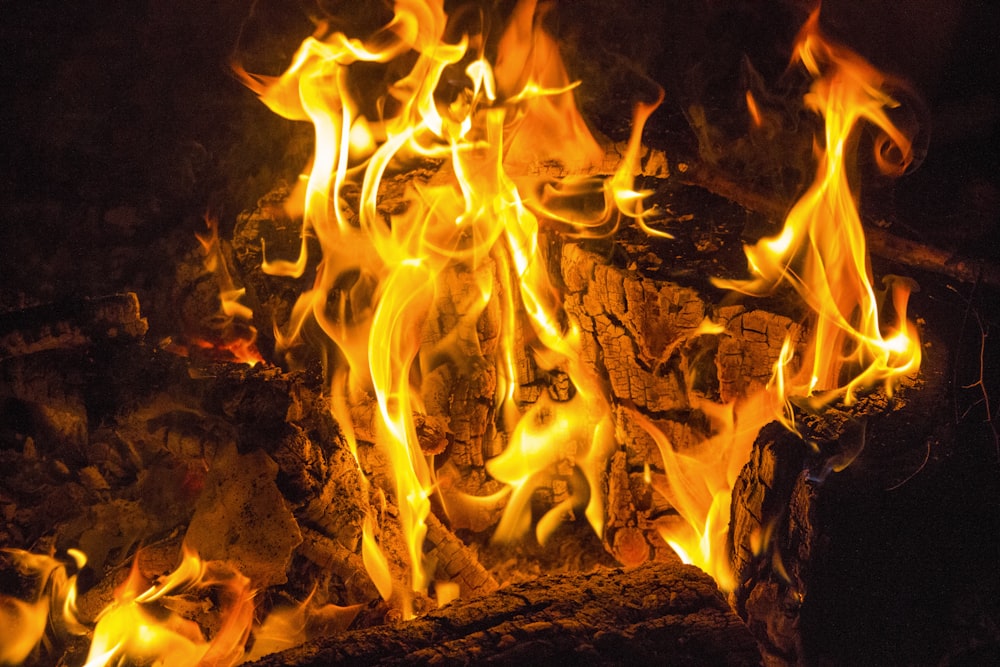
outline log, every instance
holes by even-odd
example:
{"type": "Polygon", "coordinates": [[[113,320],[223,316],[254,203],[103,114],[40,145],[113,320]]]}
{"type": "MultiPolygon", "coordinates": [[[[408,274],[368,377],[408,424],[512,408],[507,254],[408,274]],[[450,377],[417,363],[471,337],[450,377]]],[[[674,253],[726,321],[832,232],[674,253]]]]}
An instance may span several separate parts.
{"type": "MultiPolygon", "coordinates": [[[[729,594],[730,603],[757,639],[769,665],[824,664],[815,645],[830,631],[816,626],[816,618],[823,613],[822,595],[817,593],[832,575],[863,582],[869,575],[867,566],[856,572],[832,574],[824,570],[836,548],[856,549],[849,540],[845,548],[835,542],[828,525],[846,499],[873,495],[875,489],[890,489],[906,482],[909,475],[923,467],[924,450],[913,443],[941,429],[935,422],[933,406],[944,399],[942,378],[931,363],[922,376],[920,391],[904,390],[890,396],[881,390],[872,391],[850,406],[829,406],[820,414],[796,411],[797,435],[773,422],[757,435],[750,458],[734,484],[729,536],[736,589],[729,594]]],[[[902,641],[908,645],[919,642],[918,632],[902,641]]]]}
{"type": "Polygon", "coordinates": [[[459,601],[407,622],[319,637],[293,649],[267,656],[251,664],[257,667],[295,666],[304,667],[335,664],[406,665],[543,663],[550,660],[555,664],[616,664],[725,665],[729,666],[762,664],[754,640],[729,608],[711,580],[695,568],[674,561],[647,564],[633,569],[599,570],[584,574],[552,575],[502,588],[493,594],[468,601],[459,601]]]}
{"type": "Polygon", "coordinates": [[[641,269],[618,266],[580,244],[572,243],[562,247],[561,275],[566,289],[565,306],[584,331],[582,354],[595,376],[606,378],[622,449],[611,458],[607,481],[607,520],[604,538],[608,551],[624,564],[636,564],[648,558],[664,558],[670,551],[657,529],[657,520],[671,513],[670,504],[644,480],[647,464],[654,480],[662,479],[665,468],[658,445],[639,421],[653,424],[679,453],[697,446],[713,435],[711,419],[702,408],[707,398],[717,405],[730,402],[767,383],[786,336],[798,343],[804,330],[786,316],[763,310],[747,310],[741,306],[716,306],[697,290],[666,279],[649,276],[641,269]],[[708,317],[725,329],[722,336],[702,336],[699,326],[708,317]]]}

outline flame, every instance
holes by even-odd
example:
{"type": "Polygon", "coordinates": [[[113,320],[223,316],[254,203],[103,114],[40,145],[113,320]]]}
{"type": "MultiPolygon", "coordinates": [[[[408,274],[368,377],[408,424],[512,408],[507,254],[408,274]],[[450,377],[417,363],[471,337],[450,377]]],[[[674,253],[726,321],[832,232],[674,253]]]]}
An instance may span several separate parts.
{"type": "Polygon", "coordinates": [[[815,80],[806,98],[806,105],[824,116],[824,136],[818,150],[818,163],[815,181],[789,212],[781,233],[746,249],[750,271],[757,277],[747,282],[716,281],[721,285],[751,294],[766,294],[782,283],[790,286],[813,312],[813,337],[793,377],[791,363],[782,366],[779,380],[788,396],[809,397],[808,404],[816,408],[842,398],[848,405],[855,400],[858,391],[882,383],[890,393],[899,378],[919,369],[921,349],[915,326],[905,318],[909,287],[901,284],[891,287],[895,321],[882,331],[879,307],[881,300],[872,285],[865,237],[849,177],[856,154],[856,128],[866,120],[883,133],[876,147],[876,160],[884,172],[901,172],[911,160],[911,140],[891,122],[888,111],[899,105],[886,90],[894,83],[852,51],[827,40],[819,30],[819,9],[813,12],[798,36],[795,54],[815,80]],[[891,144],[901,157],[897,164],[890,164],[885,157],[891,144]]]}
{"type": "Polygon", "coordinates": [[[708,417],[713,435],[690,450],[678,453],[663,433],[641,415],[633,414],[635,421],[647,431],[656,443],[664,464],[667,484],[653,480],[653,488],[670,501],[683,521],[663,520],[656,526],[661,536],[686,563],[695,565],[713,577],[722,590],[734,590],[736,583],[731,568],[727,547],[732,491],[740,472],[750,456],[755,438],[761,429],[781,414],[780,404],[772,392],[760,391],[726,406],[703,399],[694,401],[692,407],[699,410],[708,417]]]}
{"type": "Polygon", "coordinates": [[[264,361],[255,344],[257,332],[256,328],[249,324],[253,318],[253,311],[239,301],[245,294],[245,288],[236,288],[228,268],[219,235],[219,227],[217,218],[206,215],[204,221],[209,231],[207,235],[196,234],[204,255],[204,269],[215,276],[219,291],[220,311],[209,323],[213,335],[211,340],[203,338],[195,338],[191,344],[204,350],[212,351],[234,361],[252,366],[264,361]]]}
{"type": "MultiPolygon", "coordinates": [[[[811,338],[801,352],[786,338],[769,384],[730,407],[702,405],[713,421],[714,435],[693,453],[678,454],[652,425],[646,425],[660,449],[670,485],[661,491],[672,501],[685,523],[661,526],[661,535],[686,562],[694,563],[714,576],[721,588],[731,591],[735,584],[729,567],[727,540],[731,493],[737,474],[748,459],[755,434],[769,421],[778,420],[794,432],[793,403],[818,410],[834,401],[855,402],[858,393],[881,383],[889,394],[902,377],[918,371],[922,352],[915,327],[906,317],[910,284],[899,281],[891,285],[893,322],[882,329],[881,299],[873,288],[864,234],[849,177],[857,151],[856,131],[862,120],[871,123],[883,133],[876,143],[876,162],[885,173],[902,173],[911,158],[911,140],[890,121],[889,110],[898,105],[886,90],[895,84],[852,51],[826,39],[819,30],[819,9],[813,12],[798,35],[795,56],[815,79],[805,103],[824,118],[824,134],[817,146],[818,166],[814,182],[790,210],[781,233],[745,248],[753,279],[746,281],[714,281],[718,285],[753,295],[769,294],[780,285],[789,285],[811,310],[811,338]],[[900,158],[895,164],[885,158],[892,146],[900,158]]],[[[760,116],[754,99],[748,91],[746,101],[755,123],[760,116]]]]}
{"type": "MultiPolygon", "coordinates": [[[[289,119],[311,121],[315,131],[315,152],[309,172],[289,209],[303,213],[301,254],[294,260],[264,260],[265,273],[300,277],[306,268],[306,236],[316,237],[323,253],[312,288],[298,298],[287,326],[275,333],[280,351],[303,344],[303,328],[317,324],[329,340],[323,352],[333,413],[343,426],[352,452],[358,457],[350,406],[370,394],[377,405],[376,444],[392,464],[394,498],[409,552],[410,590],[426,591],[431,578],[423,562],[423,543],[435,480],[433,460],[419,448],[413,415],[426,413],[421,380],[442,355],[466,366],[480,354],[475,325],[488,307],[500,307],[501,333],[495,364],[498,388],[493,406],[508,446],[487,468],[509,486],[507,507],[496,536],[505,540],[524,533],[531,520],[527,501],[533,490],[556,475],[577,479],[570,494],[539,523],[535,533],[541,541],[567,516],[580,508],[598,533],[603,529],[602,469],[613,439],[610,407],[603,386],[580,359],[579,331],[565,316],[558,291],[551,283],[538,239],[540,227],[548,221],[579,231],[614,229],[618,211],[644,225],[654,212],[642,209],[643,192],[632,191],[632,176],[639,153],[641,127],[656,104],[640,106],[626,161],[610,180],[578,176],[567,189],[605,200],[599,219],[570,219],[541,194],[559,189],[552,180],[529,174],[533,168],[555,161],[572,174],[593,170],[605,157],[574,106],[571,82],[552,37],[542,27],[549,4],[520,0],[500,38],[495,68],[486,59],[485,33],[446,40],[448,21],[441,1],[397,0],[392,21],[365,40],[321,29],[303,42],[287,71],[275,79],[236,71],[272,110],[289,119]],[[523,414],[518,401],[517,359],[526,338],[540,366],[564,372],[571,380],[572,398],[562,402],[540,402],[523,414]],[[455,305],[462,315],[439,343],[428,343],[424,327],[458,270],[475,277],[475,285],[455,305]],[[431,181],[412,180],[406,187],[404,208],[390,215],[378,209],[390,175],[428,158],[441,164],[431,181]],[[357,64],[390,62],[410,69],[390,86],[364,81],[354,73],[357,64]]],[[[393,579],[377,543],[373,512],[365,524],[362,543],[364,561],[382,596],[388,598],[393,579]]]]}
{"type": "MultiPolygon", "coordinates": [[[[3,549],[4,553],[9,554],[20,572],[37,580],[37,591],[32,602],[0,594],[0,664],[19,664],[25,661],[31,654],[48,636],[61,633],[84,634],[86,630],[77,619],[76,600],[76,574],[69,575],[65,564],[49,555],[31,553],[16,549],[3,549]]],[[[82,569],[86,562],[86,556],[81,552],[72,548],[68,553],[74,561],[77,570],[82,569]]]]}
{"type": "Polygon", "coordinates": [[[138,568],[138,558],[134,561],[129,576],[115,592],[115,601],[98,615],[85,667],[101,667],[127,660],[153,660],[163,666],[210,665],[233,665],[240,659],[253,621],[253,594],[247,578],[222,565],[210,566],[185,545],[181,562],[174,571],[152,586],[148,586],[138,568]],[[165,600],[169,596],[201,591],[212,588],[224,607],[221,626],[210,640],[206,639],[201,626],[172,610],[165,600]]]}
{"type": "MultiPolygon", "coordinates": [[[[91,634],[91,641],[85,667],[98,667],[132,661],[149,662],[165,666],[188,667],[194,665],[228,666],[239,663],[252,625],[254,612],[253,595],[248,579],[221,563],[207,563],[185,546],[178,568],[150,586],[139,570],[137,554],[128,576],[114,592],[114,601],[101,611],[91,629],[80,620],[76,611],[77,575],[68,576],[66,564],[52,557],[15,550],[8,550],[23,573],[37,577],[40,583],[36,599],[31,602],[6,597],[0,598],[0,609],[4,622],[0,628],[0,664],[18,664],[23,663],[49,633],[91,634]],[[210,594],[221,606],[221,623],[209,640],[200,626],[171,608],[178,596],[206,596],[210,594]]],[[[69,553],[79,571],[87,562],[84,553],[71,549],[69,553]]]]}
{"type": "Polygon", "coordinates": [[[758,105],[754,96],[750,90],[747,90],[745,94],[745,99],[748,111],[754,126],[758,128],[762,128],[763,120],[758,105]]]}

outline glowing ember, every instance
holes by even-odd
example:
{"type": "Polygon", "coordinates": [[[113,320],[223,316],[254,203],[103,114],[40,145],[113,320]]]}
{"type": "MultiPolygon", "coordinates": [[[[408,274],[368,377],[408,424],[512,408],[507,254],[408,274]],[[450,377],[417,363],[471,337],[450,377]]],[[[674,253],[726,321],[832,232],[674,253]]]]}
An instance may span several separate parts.
{"type": "Polygon", "coordinates": [[[253,311],[239,301],[245,296],[245,288],[237,288],[229,270],[220,238],[217,219],[206,215],[204,219],[209,232],[207,235],[196,235],[204,256],[204,270],[215,278],[219,300],[219,311],[198,324],[198,331],[186,332],[187,346],[175,344],[168,346],[173,352],[187,355],[192,347],[211,358],[242,363],[252,366],[264,361],[256,345],[257,329],[252,325],[253,311]]]}

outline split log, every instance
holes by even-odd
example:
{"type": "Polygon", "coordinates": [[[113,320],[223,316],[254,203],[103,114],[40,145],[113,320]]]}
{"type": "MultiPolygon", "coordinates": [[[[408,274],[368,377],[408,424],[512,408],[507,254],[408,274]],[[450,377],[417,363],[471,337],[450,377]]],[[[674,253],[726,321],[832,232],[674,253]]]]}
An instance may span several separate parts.
{"type": "MultiPolygon", "coordinates": [[[[942,399],[943,381],[933,368],[925,371],[920,392],[902,392],[889,396],[879,389],[865,395],[853,406],[829,406],[820,414],[796,413],[797,434],[774,422],[759,433],[749,459],[734,485],[729,536],[736,587],[728,599],[755,636],[769,665],[821,664],[825,662],[815,645],[830,632],[826,628],[808,627],[821,612],[822,598],[815,590],[831,574],[822,570],[834,548],[855,549],[854,543],[840,548],[827,526],[845,497],[867,495],[904,483],[909,475],[923,466],[924,449],[913,445],[941,428],[934,418],[934,404],[942,399]],[[852,484],[845,478],[859,476],[852,484]]],[[[841,573],[845,578],[864,580],[868,572],[841,573]]]]}
{"type": "Polygon", "coordinates": [[[562,250],[561,274],[566,288],[565,307],[584,330],[582,355],[597,377],[606,377],[622,449],[611,458],[607,481],[607,519],[604,544],[621,563],[636,564],[650,558],[664,558],[670,550],[657,531],[657,520],[671,513],[670,505],[647,481],[646,465],[659,486],[665,469],[659,446],[635,417],[637,413],[663,433],[673,448],[680,452],[696,447],[713,435],[713,426],[703,407],[707,401],[724,405],[766,384],[786,338],[798,343],[803,329],[786,316],[762,310],[747,311],[743,306],[715,306],[698,291],[668,280],[646,276],[640,269],[617,266],[579,244],[566,244],[562,250]],[[707,317],[724,328],[722,336],[705,336],[699,327],[707,317]]]}
{"type": "Polygon", "coordinates": [[[148,329],[147,321],[140,316],[139,303],[136,293],[124,293],[89,299],[72,300],[38,306],[23,310],[0,315],[0,361],[45,351],[73,349],[92,344],[98,340],[133,340],[142,338],[148,329]]]}
{"type": "Polygon", "coordinates": [[[304,667],[334,664],[406,665],[453,664],[514,664],[521,661],[533,664],[551,661],[555,664],[605,664],[760,665],[760,656],[751,636],[728,607],[711,580],[695,568],[674,562],[644,564],[634,569],[600,570],[585,574],[553,575],[503,588],[488,596],[453,603],[419,618],[399,624],[341,633],[312,640],[297,648],[267,656],[251,664],[257,667],[287,666],[304,667]]]}

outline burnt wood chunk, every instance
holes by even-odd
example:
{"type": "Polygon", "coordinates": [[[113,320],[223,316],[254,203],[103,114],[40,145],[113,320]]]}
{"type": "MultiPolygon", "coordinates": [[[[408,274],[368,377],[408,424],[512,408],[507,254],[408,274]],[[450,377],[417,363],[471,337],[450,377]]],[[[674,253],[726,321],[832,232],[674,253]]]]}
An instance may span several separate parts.
{"type": "Polygon", "coordinates": [[[584,574],[552,575],[502,588],[490,595],[449,604],[422,617],[403,623],[335,634],[315,639],[297,648],[267,656],[251,664],[257,667],[286,666],[305,667],[335,664],[406,665],[443,664],[543,664],[646,664],[743,666],[762,664],[754,639],[724,601],[711,579],[695,568],[675,562],[657,562],[630,569],[599,570],[584,574]]]}
{"type": "Polygon", "coordinates": [[[147,321],[140,316],[139,300],[135,293],[124,293],[89,299],[80,299],[48,304],[0,315],[0,361],[44,351],[72,349],[90,344],[96,341],[117,339],[130,340],[142,338],[148,329],[147,321]]]}

